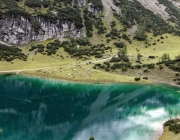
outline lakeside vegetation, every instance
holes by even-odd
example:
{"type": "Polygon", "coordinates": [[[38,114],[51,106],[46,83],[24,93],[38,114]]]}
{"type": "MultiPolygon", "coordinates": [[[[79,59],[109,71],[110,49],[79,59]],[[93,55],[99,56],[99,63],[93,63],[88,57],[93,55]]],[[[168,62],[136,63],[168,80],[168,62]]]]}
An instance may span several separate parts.
{"type": "Polygon", "coordinates": [[[180,119],[176,118],[172,119],[170,119],[165,122],[164,125],[164,131],[161,137],[160,136],[160,140],[167,140],[171,139],[175,140],[179,140],[179,135],[180,137],[179,133],[180,135],[180,119]]]}

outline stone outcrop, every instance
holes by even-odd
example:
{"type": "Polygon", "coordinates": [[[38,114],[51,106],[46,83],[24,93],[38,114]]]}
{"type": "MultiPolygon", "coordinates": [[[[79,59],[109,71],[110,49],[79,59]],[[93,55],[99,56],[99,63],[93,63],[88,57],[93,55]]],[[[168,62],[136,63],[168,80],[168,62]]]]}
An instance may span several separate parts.
{"type": "Polygon", "coordinates": [[[84,7],[86,5],[87,1],[88,0],[75,0],[79,7],[84,7]]]}
{"type": "Polygon", "coordinates": [[[94,6],[92,3],[89,3],[88,6],[88,11],[94,13],[96,15],[102,13],[102,9],[99,7],[94,6]]]}
{"type": "Polygon", "coordinates": [[[20,44],[18,45],[26,44],[33,40],[39,41],[43,41],[48,39],[51,38],[62,38],[71,37],[76,38],[85,37],[84,31],[82,27],[82,29],[75,28],[77,27],[73,23],[69,21],[65,21],[57,20],[53,22],[41,17],[36,17],[35,19],[40,25],[41,26],[37,34],[34,30],[32,26],[32,21],[29,21],[29,19],[25,18],[22,16],[20,16],[16,18],[6,17],[0,19],[0,40],[10,44],[20,44]]]}

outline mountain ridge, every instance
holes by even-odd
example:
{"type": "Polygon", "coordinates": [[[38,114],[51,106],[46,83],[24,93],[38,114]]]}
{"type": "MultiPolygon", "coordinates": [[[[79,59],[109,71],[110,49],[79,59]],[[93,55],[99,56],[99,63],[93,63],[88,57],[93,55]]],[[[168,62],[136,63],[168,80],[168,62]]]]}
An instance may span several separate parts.
{"type": "Polygon", "coordinates": [[[54,1],[47,0],[42,3],[33,3],[33,1],[25,0],[19,0],[11,2],[13,0],[4,1],[6,0],[0,0],[1,5],[0,34],[0,40],[10,44],[17,44],[21,45],[26,44],[33,40],[39,41],[43,41],[47,39],[56,37],[60,39],[65,38],[74,37],[72,38],[92,37],[93,26],[97,27],[100,35],[107,33],[106,29],[110,27],[107,23],[104,27],[106,20],[111,20],[114,15],[124,27],[130,29],[136,25],[139,30],[143,26],[145,27],[144,31],[138,35],[142,37],[137,37],[137,39],[144,40],[145,38],[144,34],[147,32],[153,32],[155,36],[160,34],[167,33],[172,33],[178,35],[180,34],[179,30],[180,26],[179,20],[180,10],[177,5],[178,3],[180,6],[180,1],[158,0],[149,0],[145,1],[141,0],[134,0],[130,1],[122,0],[105,0],[101,1],[89,0],[71,0],[67,1],[59,0],[52,0],[54,1]],[[21,35],[14,35],[13,31],[14,31],[21,35]],[[109,11],[110,15],[105,14],[105,11],[109,11]],[[16,8],[9,3],[13,3],[18,8],[16,8]],[[96,21],[102,25],[98,26],[96,25],[96,21]],[[20,26],[14,26],[17,22],[20,26]],[[20,28],[25,25],[26,29],[20,28]],[[86,22],[83,25],[83,19],[86,22]],[[7,25],[10,27],[9,30],[5,30],[8,29],[7,25]],[[170,6],[166,7],[168,3],[170,6]],[[45,25],[51,25],[49,26],[43,26],[45,25]],[[24,20],[22,21],[22,17],[24,20]],[[105,19],[104,21],[103,16],[105,19]],[[45,23],[41,22],[44,21],[45,23]]]}

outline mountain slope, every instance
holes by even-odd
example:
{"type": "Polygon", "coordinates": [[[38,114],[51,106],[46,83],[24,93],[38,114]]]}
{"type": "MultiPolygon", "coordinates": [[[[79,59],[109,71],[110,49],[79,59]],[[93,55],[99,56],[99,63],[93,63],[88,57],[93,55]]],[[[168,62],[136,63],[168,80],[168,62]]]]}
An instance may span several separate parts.
{"type": "Polygon", "coordinates": [[[175,77],[174,73],[179,72],[179,55],[180,50],[179,46],[180,32],[180,8],[178,7],[179,1],[161,0],[149,0],[145,1],[141,0],[43,0],[0,0],[0,41],[10,44],[10,48],[5,44],[0,46],[0,70],[4,71],[8,70],[23,71],[31,70],[33,74],[37,74],[36,70],[43,70],[37,75],[52,75],[49,77],[56,77],[45,69],[58,68],[60,64],[67,72],[58,71],[57,76],[59,75],[60,78],[73,80],[73,78],[83,80],[80,73],[78,76],[75,70],[82,71],[83,65],[87,64],[87,71],[92,70],[89,74],[85,71],[83,73],[88,81],[96,82],[104,79],[105,81],[122,81],[124,76],[126,80],[136,78],[136,80],[149,78],[152,81],[165,81],[180,84],[180,77],[175,77]],[[81,63],[81,67],[76,67],[75,64],[81,63]],[[118,80],[110,77],[119,77],[118,80]],[[73,64],[69,71],[70,64],[73,64]]]}
{"type": "Polygon", "coordinates": [[[143,27],[145,31],[142,32],[137,39],[141,40],[145,40],[144,32],[152,32],[156,35],[167,33],[174,33],[178,35],[180,34],[179,31],[180,25],[179,20],[180,14],[180,10],[177,5],[180,5],[180,1],[158,0],[134,0],[130,1],[124,0],[97,0],[99,1],[93,0],[88,1],[86,0],[74,0],[76,1],[68,0],[69,1],[61,0],[47,0],[43,1],[37,0],[38,1],[24,0],[0,0],[0,11],[1,15],[0,20],[0,40],[12,44],[26,44],[33,40],[42,41],[47,39],[56,37],[59,38],[67,38],[71,37],[75,38],[90,37],[92,36],[93,28],[92,24],[94,24],[97,29],[98,27],[99,34],[103,34],[108,33],[104,30],[110,27],[106,22],[110,23],[113,19],[113,16],[117,18],[126,28],[131,28],[135,25],[139,27],[143,27]],[[97,26],[97,22],[101,24],[101,26],[97,26]],[[82,24],[84,19],[86,25],[82,24]],[[84,10],[79,10],[82,8],[84,10]],[[100,18],[104,17],[105,19],[100,18]]]}

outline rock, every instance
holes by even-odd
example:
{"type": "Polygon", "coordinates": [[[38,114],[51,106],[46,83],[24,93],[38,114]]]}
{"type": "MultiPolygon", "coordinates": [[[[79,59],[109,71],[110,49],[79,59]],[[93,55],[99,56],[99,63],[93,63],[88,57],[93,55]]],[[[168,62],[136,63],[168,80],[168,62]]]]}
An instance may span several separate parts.
{"type": "Polygon", "coordinates": [[[88,0],[75,0],[79,7],[84,7],[86,5],[87,1],[88,0]]]}
{"type": "Polygon", "coordinates": [[[6,17],[2,19],[0,19],[0,40],[1,40],[9,44],[16,44],[21,45],[26,44],[33,40],[39,41],[43,41],[52,38],[60,38],[58,39],[69,37],[78,38],[85,37],[84,30],[83,28],[79,29],[75,27],[74,23],[73,23],[69,21],[63,21],[57,20],[53,22],[41,17],[35,17],[34,21],[35,20],[39,23],[41,27],[38,31],[38,33],[35,33],[34,29],[32,28],[32,24],[28,19],[23,17],[24,16],[20,16],[16,18],[6,17]]]}
{"type": "Polygon", "coordinates": [[[102,13],[102,9],[100,7],[96,7],[91,3],[89,3],[88,6],[88,11],[93,13],[94,15],[101,14],[102,13]]]}

